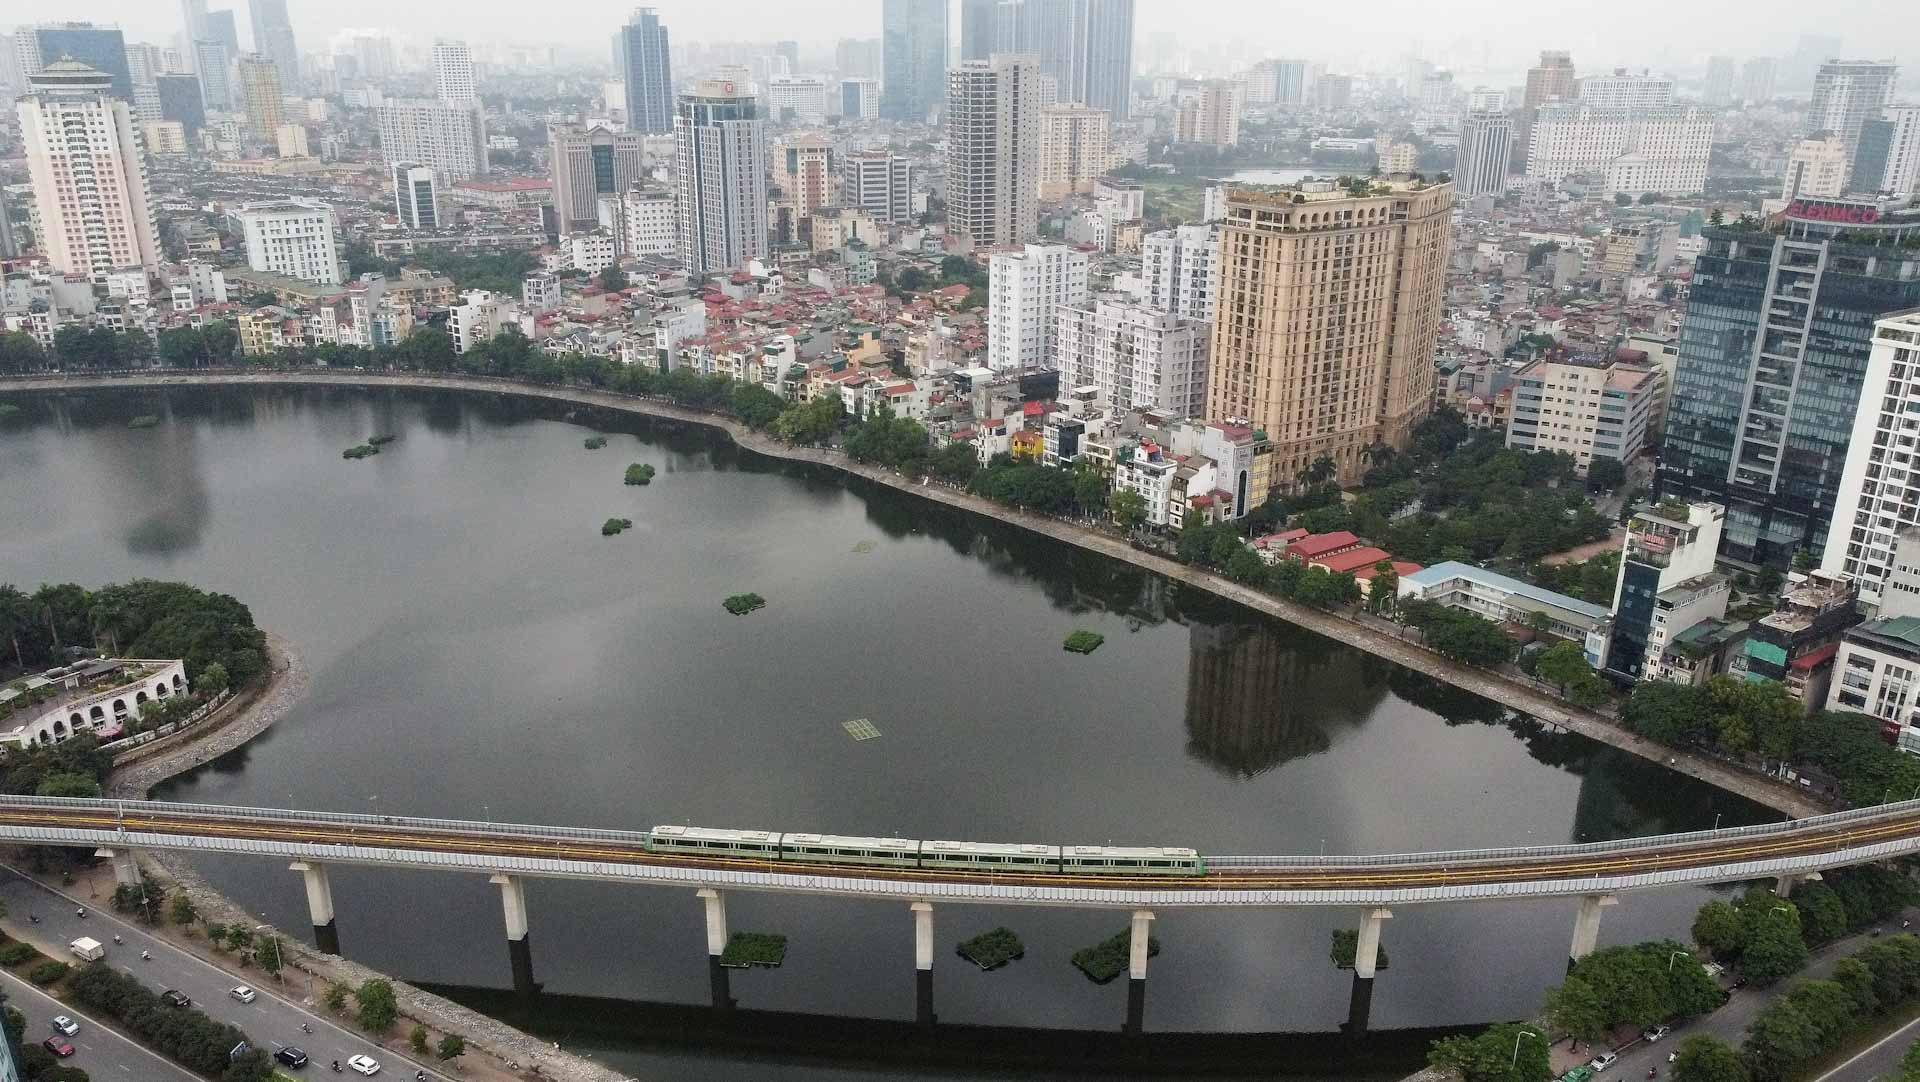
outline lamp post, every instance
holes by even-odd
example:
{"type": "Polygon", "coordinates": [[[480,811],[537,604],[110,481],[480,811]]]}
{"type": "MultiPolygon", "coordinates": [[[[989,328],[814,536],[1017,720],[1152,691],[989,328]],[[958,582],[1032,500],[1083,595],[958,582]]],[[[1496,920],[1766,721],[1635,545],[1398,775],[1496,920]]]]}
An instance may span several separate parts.
{"type": "Polygon", "coordinates": [[[1524,1037],[1532,1036],[1539,1040],[1544,1040],[1541,1035],[1529,1029],[1523,1029],[1517,1033],[1514,1047],[1510,1063],[1510,1071],[1517,1066],[1517,1056],[1521,1041],[1524,1037]]]}
{"type": "Polygon", "coordinates": [[[1670,951],[1669,962],[1669,972],[1671,972],[1673,964],[1675,958],[1683,956],[1687,956],[1687,951],[1670,951]]]}
{"type": "Polygon", "coordinates": [[[262,924],[255,927],[255,933],[268,932],[268,940],[272,943],[275,962],[274,975],[276,980],[284,983],[283,970],[283,958],[278,937],[269,925],[262,924]]]}

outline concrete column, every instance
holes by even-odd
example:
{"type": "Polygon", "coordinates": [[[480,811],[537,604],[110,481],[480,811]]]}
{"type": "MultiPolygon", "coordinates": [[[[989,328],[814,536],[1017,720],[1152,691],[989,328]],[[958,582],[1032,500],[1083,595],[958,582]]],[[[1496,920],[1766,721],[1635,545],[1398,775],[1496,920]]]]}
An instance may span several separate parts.
{"type": "Polygon", "coordinates": [[[1147,966],[1150,938],[1150,924],[1155,918],[1151,910],[1134,910],[1131,918],[1127,1018],[1124,1032],[1137,1035],[1143,1032],[1143,1024],[1147,966]]]}
{"type": "Polygon", "coordinates": [[[923,901],[916,901],[909,906],[914,916],[915,940],[916,1021],[923,1026],[930,1026],[934,1023],[932,970],[933,946],[932,905],[923,901]]]}
{"type": "Polygon", "coordinates": [[[114,872],[116,885],[138,887],[142,883],[135,852],[129,849],[100,848],[96,850],[95,856],[109,860],[114,872]]]}
{"type": "Polygon", "coordinates": [[[317,949],[324,953],[339,956],[340,952],[335,913],[326,865],[317,862],[297,861],[289,865],[290,869],[303,875],[317,949]]]}
{"type": "Polygon", "coordinates": [[[531,997],[539,990],[533,976],[530,948],[530,936],[523,880],[518,875],[496,874],[490,877],[489,882],[500,887],[502,896],[505,927],[509,949],[514,988],[522,997],[531,997]]]}
{"type": "Polygon", "coordinates": [[[1794,890],[1803,883],[1810,880],[1818,881],[1822,879],[1821,873],[1817,872],[1783,874],[1775,877],[1773,893],[1782,898],[1789,898],[1794,890]]]}
{"type": "Polygon", "coordinates": [[[1592,953],[1597,944],[1602,907],[1617,905],[1617,898],[1610,895],[1587,895],[1580,899],[1570,951],[1568,966],[1569,970],[1581,959],[1592,953]]]}
{"type": "Polygon", "coordinates": [[[1370,1008],[1376,969],[1377,957],[1383,921],[1392,917],[1390,910],[1383,908],[1363,910],[1357,939],[1353,981],[1350,994],[1349,1015],[1345,1028],[1351,1033],[1361,1033],[1367,1030],[1370,1019],[1370,1008]]]}
{"type": "Polygon", "coordinates": [[[730,993],[728,972],[719,962],[728,940],[724,895],[719,890],[702,888],[695,893],[704,902],[711,998],[713,1009],[723,1012],[730,1011],[734,1005],[730,993]]]}

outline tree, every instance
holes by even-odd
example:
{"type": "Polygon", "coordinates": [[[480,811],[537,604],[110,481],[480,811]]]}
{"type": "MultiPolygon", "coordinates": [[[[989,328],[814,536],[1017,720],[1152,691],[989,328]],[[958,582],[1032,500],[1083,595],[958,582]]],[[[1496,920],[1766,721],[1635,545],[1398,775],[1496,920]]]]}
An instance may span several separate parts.
{"type": "Polygon", "coordinates": [[[1548,988],[1545,999],[1545,1017],[1555,1028],[1590,1041],[1597,1039],[1606,1031],[1609,1022],[1599,995],[1591,985],[1575,976],[1569,976],[1563,983],[1548,988]]]}
{"type": "Polygon", "coordinates": [[[282,944],[278,936],[269,934],[260,943],[256,952],[257,961],[261,968],[268,976],[278,978],[284,964],[282,944]]]}
{"type": "Polygon", "coordinates": [[[1689,1037],[1681,1043],[1677,1051],[1671,1076],[1672,1082],[1748,1082],[1748,1069],[1736,1050],[1717,1037],[1702,1034],[1689,1037]]]}
{"type": "Polygon", "coordinates": [[[88,775],[68,772],[50,774],[43,778],[35,789],[35,795],[46,797],[70,797],[91,798],[100,796],[102,791],[99,781],[88,775]]]}
{"type": "Polygon", "coordinates": [[[1545,682],[1556,685],[1564,692],[1569,686],[1582,678],[1593,674],[1593,670],[1586,658],[1582,646],[1570,641],[1562,641],[1540,652],[1535,663],[1535,675],[1545,682]]]}
{"type": "Polygon", "coordinates": [[[208,663],[192,682],[194,691],[210,698],[226,690],[230,685],[230,678],[225,666],[216,661],[208,663]]]}
{"type": "Polygon", "coordinates": [[[1793,570],[1800,572],[1805,572],[1813,569],[1815,562],[1811,553],[1805,546],[1796,550],[1792,559],[1793,570]]]}
{"type": "Polygon", "coordinates": [[[255,932],[241,924],[232,924],[227,927],[227,941],[230,948],[237,951],[244,951],[249,949],[255,944],[255,932]]]}
{"type": "Polygon", "coordinates": [[[0,335],[0,372],[23,372],[39,370],[45,366],[45,353],[37,339],[27,332],[8,332],[0,335]]]}
{"type": "Polygon", "coordinates": [[[204,346],[204,354],[208,364],[221,365],[230,361],[238,344],[238,334],[227,322],[215,320],[209,322],[202,327],[200,332],[204,346]]]}
{"type": "Polygon", "coordinates": [[[463,1055],[465,1050],[465,1042],[463,1037],[457,1034],[450,1033],[443,1036],[438,1044],[437,1057],[442,1061],[448,1061],[463,1055]]]}
{"type": "Polygon", "coordinates": [[[807,403],[790,407],[783,412],[773,426],[773,433],[780,438],[794,444],[818,444],[826,442],[838,431],[844,417],[840,401],[837,396],[823,395],[807,403]]]}
{"type": "Polygon", "coordinates": [[[1724,213],[1720,208],[1716,207],[1710,211],[1707,220],[1709,225],[1718,227],[1724,224],[1724,213]]]}
{"type": "Polygon", "coordinates": [[[1920,1041],[1916,1041],[1903,1056],[1893,1082],[1920,1082],[1920,1041]]]}
{"type": "Polygon", "coordinates": [[[336,1013],[343,1010],[350,991],[346,986],[337,982],[329,984],[322,994],[322,1002],[327,1009],[336,1013]]]}
{"type": "Polygon", "coordinates": [[[377,1034],[384,1033],[393,1026],[398,1016],[397,1000],[391,985],[387,980],[371,978],[362,983],[354,994],[357,1005],[357,1019],[362,1028],[377,1034]]]}
{"type": "Polygon", "coordinates": [[[1739,911],[1730,903],[1714,899],[1701,906],[1691,927],[1691,936],[1696,943],[1707,950],[1717,959],[1724,961],[1737,959],[1744,950],[1747,942],[1747,927],[1739,911]]]}
{"type": "Polygon", "coordinates": [[[1646,681],[1636,686],[1621,709],[1621,719],[1631,731],[1662,743],[1681,745],[1697,742],[1706,727],[1703,716],[1706,710],[1705,693],[1701,688],[1664,681],[1646,681]]]}
{"type": "Polygon", "coordinates": [[[1269,568],[1265,561],[1249,547],[1241,546],[1229,559],[1224,569],[1228,577],[1238,583],[1259,587],[1267,585],[1269,568]]]}
{"type": "Polygon", "coordinates": [[[1543,1082],[1551,1076],[1550,1052],[1547,1037],[1538,1027],[1507,1023],[1492,1026],[1475,1037],[1458,1036],[1435,1041],[1427,1059],[1431,1067],[1458,1072],[1468,1082],[1543,1082]]]}
{"type": "Polygon", "coordinates": [[[1587,486],[1589,490],[1597,492],[1613,492],[1627,479],[1626,465],[1617,459],[1596,456],[1590,461],[1587,477],[1587,486]]]}
{"type": "Polygon", "coordinates": [[[628,288],[629,284],[628,276],[617,264],[605,267],[598,275],[598,282],[601,288],[608,292],[619,292],[628,288]]]}
{"type": "Polygon", "coordinates": [[[734,414],[751,429],[758,431],[775,422],[787,405],[783,398],[764,387],[754,384],[743,383],[734,387],[730,397],[730,406],[734,414]]]}
{"type": "Polygon", "coordinates": [[[917,293],[925,290],[932,285],[926,272],[918,267],[907,267],[895,278],[899,289],[904,293],[917,293]]]}
{"type": "Polygon", "coordinates": [[[1391,560],[1380,560],[1374,566],[1375,573],[1369,584],[1366,595],[1366,610],[1377,615],[1389,615],[1397,603],[1398,587],[1398,574],[1391,560]]]}
{"type": "Polygon", "coordinates": [[[428,1031],[423,1025],[415,1024],[410,1030],[408,1039],[410,1048],[417,1054],[425,1055],[428,1050],[428,1031]]]}
{"type": "Polygon", "coordinates": [[[1633,205],[1633,198],[1625,193],[1615,193],[1613,199],[1616,206],[1623,207],[1627,207],[1633,205]]]}
{"type": "Polygon", "coordinates": [[[1784,1079],[1796,1075],[1801,1067],[1824,1050],[1820,1032],[1791,995],[1775,997],[1758,1014],[1749,1026],[1742,1049],[1755,1077],[1764,1080],[1784,1079]]]}
{"type": "Polygon", "coordinates": [[[1747,944],[1741,956],[1741,970],[1750,979],[1762,985],[1771,984],[1801,969],[1807,961],[1808,951],[1800,932],[1798,920],[1791,916],[1791,908],[1769,908],[1763,918],[1753,920],[1747,944]]]}
{"type": "Polygon", "coordinates": [[[1338,464],[1330,457],[1322,454],[1308,466],[1297,472],[1296,477],[1302,487],[1314,487],[1332,480],[1338,473],[1338,464]]]}
{"type": "Polygon", "coordinates": [[[444,371],[453,367],[456,359],[453,340],[446,332],[430,327],[416,327],[394,349],[395,360],[401,367],[427,371],[444,371]]]}
{"type": "Polygon", "coordinates": [[[1109,498],[1108,503],[1109,510],[1116,522],[1129,531],[1137,529],[1146,522],[1148,512],[1145,498],[1132,489],[1117,489],[1109,498]]]}

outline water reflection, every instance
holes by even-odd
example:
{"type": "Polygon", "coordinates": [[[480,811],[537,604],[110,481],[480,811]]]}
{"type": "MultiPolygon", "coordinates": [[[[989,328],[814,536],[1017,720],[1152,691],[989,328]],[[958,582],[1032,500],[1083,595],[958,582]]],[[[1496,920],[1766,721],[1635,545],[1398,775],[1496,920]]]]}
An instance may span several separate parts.
{"type": "Polygon", "coordinates": [[[1326,751],[1331,745],[1331,727],[1357,725],[1368,719],[1387,692],[1385,685],[1361,672],[1367,656],[1324,639],[1289,643],[1267,628],[1228,624],[1191,626],[1186,715],[1187,753],[1231,777],[1252,779],[1287,762],[1326,751]]]}

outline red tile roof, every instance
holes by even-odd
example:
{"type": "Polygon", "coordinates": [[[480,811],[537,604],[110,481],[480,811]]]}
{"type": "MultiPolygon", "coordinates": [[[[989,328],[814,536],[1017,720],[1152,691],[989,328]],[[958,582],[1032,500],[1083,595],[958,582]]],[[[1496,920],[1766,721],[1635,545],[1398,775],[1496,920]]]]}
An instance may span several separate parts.
{"type": "Polygon", "coordinates": [[[1311,561],[1320,557],[1360,545],[1360,539],[1351,532],[1342,530],[1324,534],[1310,535],[1288,544],[1287,555],[1311,561]]]}
{"type": "Polygon", "coordinates": [[[1363,568],[1370,569],[1379,561],[1390,558],[1390,554],[1379,548],[1367,546],[1338,553],[1313,561],[1334,574],[1356,572],[1363,568]]]}

